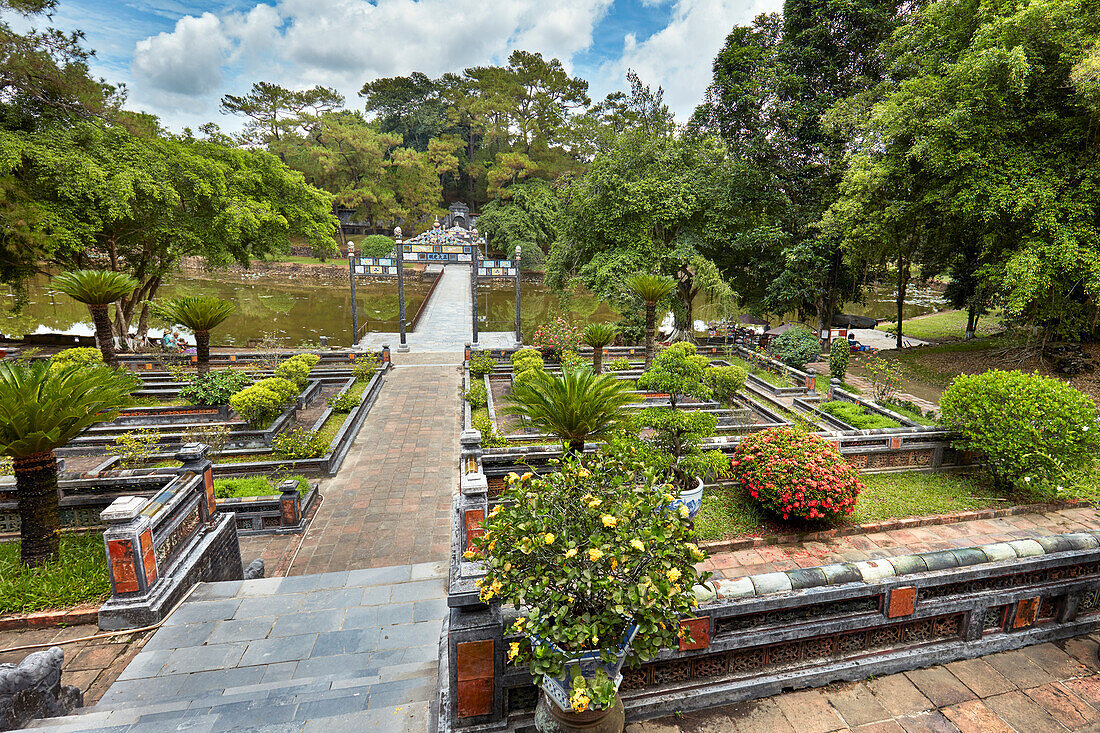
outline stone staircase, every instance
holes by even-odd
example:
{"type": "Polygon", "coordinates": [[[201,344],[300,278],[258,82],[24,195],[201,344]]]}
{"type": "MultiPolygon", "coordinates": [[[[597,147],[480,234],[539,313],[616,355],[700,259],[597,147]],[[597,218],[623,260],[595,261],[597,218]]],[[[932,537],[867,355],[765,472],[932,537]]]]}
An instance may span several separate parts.
{"type": "Polygon", "coordinates": [[[66,717],[38,721],[29,729],[54,732],[153,733],[160,731],[286,733],[360,731],[428,731],[434,727],[440,635],[446,611],[443,563],[412,565],[282,578],[202,584],[153,636],[97,704],[66,717]]]}

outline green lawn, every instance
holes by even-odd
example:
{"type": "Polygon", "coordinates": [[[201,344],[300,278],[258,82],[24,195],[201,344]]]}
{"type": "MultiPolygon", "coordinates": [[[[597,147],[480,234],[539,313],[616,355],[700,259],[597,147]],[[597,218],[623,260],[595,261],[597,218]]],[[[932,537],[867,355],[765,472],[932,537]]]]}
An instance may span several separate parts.
{"type": "Polygon", "coordinates": [[[771,371],[756,363],[745,360],[735,356],[730,356],[726,358],[731,364],[735,364],[745,368],[747,372],[761,379],[778,388],[793,387],[795,383],[787,377],[771,371]]]}
{"type": "Polygon", "coordinates": [[[895,420],[879,414],[868,412],[866,408],[859,404],[837,400],[822,403],[818,405],[818,409],[825,413],[830,415],[857,429],[874,429],[896,427],[900,427],[901,423],[895,420]]]}
{"type": "Polygon", "coordinates": [[[881,406],[913,421],[920,425],[927,426],[936,426],[939,424],[933,419],[928,418],[918,410],[906,406],[891,402],[885,404],[878,402],[881,406]]]}
{"type": "MultiPolygon", "coordinates": [[[[922,340],[931,340],[964,339],[967,320],[967,312],[963,310],[951,310],[903,321],[903,335],[922,340]]],[[[988,336],[1005,330],[1000,324],[998,314],[989,314],[978,318],[977,336],[988,336]]],[[[880,324],[879,329],[896,334],[897,323],[880,324]]]]}
{"type": "Polygon", "coordinates": [[[35,569],[25,569],[19,562],[20,543],[16,541],[0,542],[0,614],[24,613],[68,608],[79,605],[101,603],[110,596],[110,583],[102,534],[92,533],[81,535],[65,535],[61,537],[60,556],[56,561],[35,569]]]}
{"type": "MultiPolygon", "coordinates": [[[[1004,499],[993,495],[982,475],[974,473],[934,473],[905,472],[884,474],[863,474],[866,491],[861,493],[854,512],[847,521],[858,524],[893,518],[962,511],[992,506],[1003,506],[1040,500],[1035,498],[1004,499]]],[[[713,540],[749,534],[766,534],[820,529],[821,525],[803,526],[782,523],[762,511],[739,485],[724,485],[706,489],[701,510],[695,520],[696,531],[701,540],[713,540]]],[[[1095,491],[1100,499],[1100,487],[1095,491]]]]}
{"type": "Polygon", "coordinates": [[[278,485],[284,480],[292,479],[297,481],[299,494],[303,497],[309,490],[310,486],[308,480],[300,475],[288,475],[284,476],[255,476],[236,478],[215,479],[214,484],[215,495],[217,499],[242,498],[257,496],[267,496],[279,493],[278,485]]]}

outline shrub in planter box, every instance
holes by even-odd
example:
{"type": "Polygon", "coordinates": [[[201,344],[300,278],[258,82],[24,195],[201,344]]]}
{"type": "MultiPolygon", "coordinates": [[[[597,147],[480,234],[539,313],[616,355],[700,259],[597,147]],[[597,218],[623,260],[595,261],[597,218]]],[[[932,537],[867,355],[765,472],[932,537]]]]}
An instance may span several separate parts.
{"type": "Polygon", "coordinates": [[[298,390],[295,384],[285,379],[274,377],[262,380],[238,392],[230,398],[229,405],[239,416],[255,426],[265,425],[279,415],[287,404],[297,396],[298,390]]]}
{"type": "Polygon", "coordinates": [[[565,455],[556,472],[543,476],[509,474],[502,500],[483,522],[484,534],[474,540],[466,559],[484,558],[487,575],[478,582],[482,601],[512,605],[523,612],[511,631],[525,637],[509,644],[509,660],[527,665],[535,680],[562,693],[574,713],[606,709],[616,704],[616,672],[623,659],[647,660],[682,637],[680,618],[693,615],[697,602],[691,588],[710,577],[694,568],[706,556],[693,542],[686,509],[674,513],[664,510],[672,500],[669,486],[624,442],[604,445],[595,456],[565,455]],[[586,656],[599,662],[584,664],[575,661],[586,656]],[[622,648],[636,630],[631,647],[622,648]]]}
{"type": "Polygon", "coordinates": [[[274,377],[285,379],[296,384],[299,390],[305,387],[308,381],[308,376],[313,367],[319,362],[320,358],[317,354],[299,354],[280,363],[274,370],[274,377]]]}
{"type": "Polygon", "coordinates": [[[837,447],[816,435],[784,427],[765,430],[742,438],[731,462],[732,470],[744,489],[766,509],[785,520],[794,519],[812,520],[833,518],[852,513],[859,493],[865,488],[858,471],[841,456],[837,447]]]}

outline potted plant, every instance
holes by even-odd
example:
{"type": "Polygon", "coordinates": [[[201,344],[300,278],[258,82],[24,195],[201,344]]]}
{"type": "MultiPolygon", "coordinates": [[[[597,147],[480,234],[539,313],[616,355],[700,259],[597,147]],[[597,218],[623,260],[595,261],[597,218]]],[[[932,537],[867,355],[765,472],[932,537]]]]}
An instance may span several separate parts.
{"type": "Polygon", "coordinates": [[[702,401],[712,399],[713,391],[705,382],[705,373],[710,361],[704,356],[697,354],[695,346],[687,342],[677,342],[658,354],[652,365],[638,380],[638,387],[669,395],[670,407],[651,407],[642,411],[641,423],[652,429],[654,444],[671,454],[670,470],[672,482],[679,492],[678,502],[687,506],[690,517],[694,517],[701,505],[703,489],[702,477],[709,474],[720,475],[728,471],[729,463],[724,454],[717,450],[703,451],[703,439],[715,435],[717,418],[714,414],[700,411],[677,409],[683,400],[689,397],[702,401]]]}
{"type": "Polygon", "coordinates": [[[542,476],[510,474],[501,501],[483,522],[484,534],[473,540],[467,559],[483,558],[486,574],[478,583],[482,601],[510,605],[521,612],[510,630],[517,638],[509,643],[508,661],[527,666],[543,690],[535,717],[539,731],[587,730],[622,731],[624,710],[617,691],[625,661],[648,659],[685,636],[679,622],[698,606],[692,588],[710,577],[694,568],[706,555],[693,543],[686,508],[675,512],[659,511],[671,502],[668,485],[642,458],[643,453],[622,441],[610,441],[593,456],[565,455],[557,472],[542,476]]]}

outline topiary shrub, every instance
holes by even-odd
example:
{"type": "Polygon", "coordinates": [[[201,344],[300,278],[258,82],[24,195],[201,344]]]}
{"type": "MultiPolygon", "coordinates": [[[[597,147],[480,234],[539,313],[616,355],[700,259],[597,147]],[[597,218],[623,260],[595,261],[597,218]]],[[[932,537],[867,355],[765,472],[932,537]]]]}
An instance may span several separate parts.
{"type": "Polygon", "coordinates": [[[196,376],[185,386],[179,390],[179,397],[195,405],[211,406],[227,404],[232,396],[252,383],[252,380],[246,373],[228,369],[207,372],[196,376]]]}
{"type": "Polygon", "coordinates": [[[731,462],[734,474],[745,490],[767,510],[787,520],[794,519],[810,520],[829,519],[851,514],[864,485],[857,470],[843,459],[836,446],[813,434],[783,427],[769,429],[742,438],[731,462]]]}
{"type": "Polygon", "coordinates": [[[512,355],[510,360],[513,368],[513,372],[517,373],[529,369],[534,368],[541,369],[544,365],[544,361],[542,355],[538,350],[530,348],[525,348],[516,352],[512,355]]]}
{"type": "Polygon", "coordinates": [[[77,347],[63,350],[59,352],[50,359],[51,369],[57,369],[74,364],[82,364],[103,363],[102,353],[98,348],[92,347],[77,347]]]}
{"type": "Polygon", "coordinates": [[[370,379],[380,367],[380,359],[376,354],[369,354],[358,355],[352,364],[352,373],[358,381],[366,381],[370,379]]]}
{"type": "Polygon", "coordinates": [[[821,347],[819,337],[806,327],[801,325],[789,329],[770,341],[768,351],[774,358],[796,369],[801,369],[808,363],[819,359],[821,347]]]}
{"type": "Polygon", "coordinates": [[[298,390],[295,384],[283,378],[268,378],[239,391],[230,398],[229,405],[241,418],[258,427],[267,425],[283,411],[285,405],[297,396],[298,390]]]}
{"type": "Polygon", "coordinates": [[[386,257],[394,254],[395,240],[385,235],[373,234],[366,236],[357,243],[357,249],[359,256],[368,257],[386,257]]]}
{"type": "Polygon", "coordinates": [[[850,359],[850,348],[846,340],[837,340],[832,343],[829,355],[830,378],[845,382],[846,374],[850,359]]]}
{"type": "Polygon", "coordinates": [[[486,387],[482,381],[476,381],[471,383],[470,389],[465,392],[465,399],[470,403],[472,408],[486,407],[488,403],[486,387]]]}
{"type": "Polygon", "coordinates": [[[742,367],[735,365],[718,367],[709,367],[704,370],[703,379],[704,384],[710,387],[716,399],[725,404],[729,404],[744,387],[747,380],[747,371],[742,367]]]}
{"type": "Polygon", "coordinates": [[[629,358],[624,356],[613,359],[609,362],[607,366],[608,371],[612,371],[614,372],[627,370],[631,369],[631,364],[629,358]]]}
{"type": "Polygon", "coordinates": [[[491,355],[487,352],[477,352],[471,358],[469,364],[469,369],[472,377],[479,378],[492,373],[495,368],[495,362],[491,355]]]}
{"type": "Polygon", "coordinates": [[[940,399],[942,423],[958,432],[957,447],[982,453],[997,489],[1015,488],[1041,492],[1056,489],[1065,474],[1092,461],[1100,447],[1100,438],[1096,405],[1093,400],[1060,380],[1016,371],[989,370],[983,373],[957,376],[940,399]]]}
{"type": "Polygon", "coordinates": [[[514,391],[518,386],[531,383],[538,380],[546,378],[547,374],[542,368],[530,368],[518,372],[514,372],[512,378],[512,390],[514,391]]]}
{"type": "Polygon", "coordinates": [[[349,390],[333,396],[328,399],[327,403],[334,412],[343,413],[348,413],[359,404],[360,399],[349,390]]]}
{"type": "Polygon", "coordinates": [[[313,367],[319,362],[320,358],[317,354],[299,354],[280,363],[274,370],[274,376],[288,380],[296,384],[299,390],[305,387],[308,381],[308,376],[313,367]]]}
{"type": "Polygon", "coordinates": [[[304,428],[298,428],[292,431],[278,435],[272,441],[273,452],[277,457],[287,459],[306,459],[319,457],[325,454],[329,447],[329,442],[324,436],[304,428]]]}

